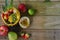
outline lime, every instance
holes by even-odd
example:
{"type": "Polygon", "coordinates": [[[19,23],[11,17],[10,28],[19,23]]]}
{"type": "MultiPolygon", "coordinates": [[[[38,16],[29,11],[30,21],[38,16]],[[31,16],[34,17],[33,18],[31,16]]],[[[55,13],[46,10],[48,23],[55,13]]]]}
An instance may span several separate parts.
{"type": "Polygon", "coordinates": [[[33,9],[29,9],[28,11],[29,15],[34,15],[35,14],[35,10],[33,9]]]}
{"type": "Polygon", "coordinates": [[[17,40],[17,34],[14,32],[9,32],[8,35],[9,40],[17,40]]]}

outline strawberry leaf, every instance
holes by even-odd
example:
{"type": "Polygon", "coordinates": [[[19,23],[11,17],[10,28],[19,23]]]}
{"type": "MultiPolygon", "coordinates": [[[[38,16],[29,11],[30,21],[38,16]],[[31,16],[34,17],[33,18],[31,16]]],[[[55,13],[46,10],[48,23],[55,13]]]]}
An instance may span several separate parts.
{"type": "Polygon", "coordinates": [[[5,0],[5,6],[8,6],[8,0],[5,0]]]}

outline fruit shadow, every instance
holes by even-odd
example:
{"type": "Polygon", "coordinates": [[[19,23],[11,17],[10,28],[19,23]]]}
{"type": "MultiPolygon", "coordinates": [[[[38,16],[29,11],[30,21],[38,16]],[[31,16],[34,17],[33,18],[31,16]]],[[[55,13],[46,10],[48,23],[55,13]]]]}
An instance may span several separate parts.
{"type": "Polygon", "coordinates": [[[30,9],[34,9],[35,10],[35,14],[33,15],[32,16],[33,16],[36,14],[37,10],[32,6],[28,4],[24,4],[26,5],[26,12],[22,13],[24,12],[20,12],[21,16],[30,16],[32,15],[29,15],[28,10],[30,9]]]}
{"type": "Polygon", "coordinates": [[[20,12],[21,16],[22,17],[26,16],[30,18],[30,24],[32,24],[34,15],[36,14],[37,10],[33,8],[34,7],[28,4],[25,4],[26,6],[27,11],[24,13],[20,12]],[[33,15],[29,15],[28,10],[30,9],[34,9],[35,10],[35,14],[33,15]]]}
{"type": "Polygon", "coordinates": [[[13,26],[9,26],[9,32],[12,31],[18,34],[18,36],[19,36],[22,29],[19,24],[18,22],[17,24],[13,26]]]}
{"type": "Polygon", "coordinates": [[[34,17],[37,11],[37,9],[35,9],[32,5],[26,4],[27,10],[27,11],[30,9],[34,9],[35,10],[35,14],[33,15],[29,15],[28,11],[27,13],[27,15],[30,19],[30,25],[31,25],[33,21],[33,17],[34,17]]]}

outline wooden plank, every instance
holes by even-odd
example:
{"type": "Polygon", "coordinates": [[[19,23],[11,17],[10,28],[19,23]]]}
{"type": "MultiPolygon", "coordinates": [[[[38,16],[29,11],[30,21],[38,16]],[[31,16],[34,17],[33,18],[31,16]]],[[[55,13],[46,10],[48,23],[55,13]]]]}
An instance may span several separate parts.
{"type": "MultiPolygon", "coordinates": [[[[18,0],[19,1],[46,1],[44,0],[18,0]]],[[[52,1],[60,1],[60,0],[49,0],[52,1]]],[[[0,0],[1,1],[6,1],[4,0],[0,0]]],[[[14,0],[14,1],[18,1],[16,0],[14,0]]],[[[7,0],[9,1],[11,0],[7,0]]]]}
{"type": "Polygon", "coordinates": [[[55,40],[60,40],[60,30],[55,30],[55,40]]]}
{"type": "MultiPolygon", "coordinates": [[[[54,30],[42,30],[34,31],[36,30],[32,31],[30,30],[29,32],[28,30],[25,32],[31,33],[31,37],[27,40],[38,40],[36,39],[41,40],[54,40],[54,30]]],[[[0,35],[0,40],[8,40],[7,37],[1,37],[0,35]]],[[[20,36],[18,40],[23,40],[20,36]]]]}
{"type": "MultiPolygon", "coordinates": [[[[44,15],[42,16],[47,15],[52,16],[50,15],[55,16],[53,15],[58,16],[60,16],[60,2],[48,2],[48,3],[37,1],[25,1],[21,2],[23,1],[20,2],[16,1],[18,2],[14,2],[15,7],[16,6],[20,3],[24,3],[25,4],[29,7],[35,8],[37,11],[35,15],[38,16],[42,15],[40,16],[44,15]],[[35,5],[34,6],[34,4],[35,4],[35,5]],[[41,4],[42,4],[42,5],[41,6],[41,4]]],[[[4,3],[0,3],[1,6],[5,4],[4,3]]]]}
{"type": "MultiPolygon", "coordinates": [[[[24,3],[31,6],[37,10],[37,14],[36,12],[35,16],[31,17],[32,18],[31,22],[32,20],[31,26],[27,29],[26,30],[27,32],[32,34],[32,37],[29,39],[27,40],[59,40],[60,38],[60,34],[59,36],[60,32],[59,34],[60,31],[56,32],[56,33],[55,35],[54,33],[55,31],[53,29],[60,29],[60,21],[59,23],[60,19],[60,2],[50,2],[52,3],[47,2],[49,3],[41,2],[38,0],[39,1],[32,0],[34,1],[30,0],[31,1],[25,0],[17,0],[19,1],[15,0],[14,0],[14,4],[15,6],[20,3],[24,3]],[[53,30],[48,30],[47,29],[51,29],[53,30]],[[46,29],[46,30],[43,30],[44,29],[46,29]],[[41,29],[42,29],[41,31],[40,29],[41,29]],[[29,30],[30,29],[32,30],[29,30]],[[54,37],[55,37],[55,38],[54,39],[54,37]]],[[[0,10],[3,10],[2,9],[2,4],[3,6],[5,1],[4,0],[0,0],[0,10]]],[[[6,36],[6,38],[4,37],[0,37],[0,40],[8,40],[6,36]]],[[[4,24],[1,19],[1,16],[0,18],[0,25],[3,25],[4,24]]],[[[18,40],[24,40],[20,38],[19,38],[18,40]]],[[[56,0],[52,0],[50,1],[54,1],[56,0]]],[[[57,0],[59,1],[60,1],[60,0],[57,0]]],[[[10,2],[10,1],[9,0],[9,2],[10,2]]],[[[1,12],[2,11],[0,11],[0,12],[1,12]]]]}
{"type": "Polygon", "coordinates": [[[60,29],[60,16],[46,16],[46,19],[45,28],[52,29],[60,29]]]}
{"type": "MultiPolygon", "coordinates": [[[[19,1],[45,1],[43,0],[18,0],[19,1]]],[[[0,0],[1,1],[6,1],[4,0],[0,0]]],[[[14,0],[14,1],[18,1],[16,0],[14,0]]],[[[9,1],[11,0],[7,0],[9,1]]]]}
{"type": "Polygon", "coordinates": [[[53,1],[60,1],[60,0],[50,0],[53,1]]]}
{"type": "MultiPolygon", "coordinates": [[[[35,16],[31,18],[32,20],[31,19],[31,24],[29,28],[27,29],[60,29],[60,16],[35,16]]],[[[3,23],[2,19],[0,22],[0,25],[4,24],[3,23]]]]}
{"type": "Polygon", "coordinates": [[[30,25],[29,29],[60,29],[60,16],[34,16],[32,20],[31,27],[30,25]]]}
{"type": "Polygon", "coordinates": [[[43,16],[33,16],[35,17],[31,17],[31,26],[28,28],[37,29],[44,29],[45,19],[45,17],[43,16]]]}
{"type": "Polygon", "coordinates": [[[5,37],[0,36],[0,40],[8,40],[7,36],[5,37]]]}
{"type": "Polygon", "coordinates": [[[42,30],[34,31],[36,30],[32,31],[28,31],[27,29],[27,32],[32,34],[32,37],[28,40],[38,40],[36,39],[41,40],[54,40],[54,30],[42,30]]]}
{"type": "Polygon", "coordinates": [[[49,3],[41,2],[29,2],[31,3],[27,2],[25,3],[29,5],[30,5],[37,10],[36,16],[37,15],[60,15],[60,10],[59,12],[60,6],[60,2],[47,2],[49,3]],[[35,5],[34,6],[34,4],[35,4],[35,5]],[[41,6],[41,4],[42,4],[42,5],[41,6]]]}

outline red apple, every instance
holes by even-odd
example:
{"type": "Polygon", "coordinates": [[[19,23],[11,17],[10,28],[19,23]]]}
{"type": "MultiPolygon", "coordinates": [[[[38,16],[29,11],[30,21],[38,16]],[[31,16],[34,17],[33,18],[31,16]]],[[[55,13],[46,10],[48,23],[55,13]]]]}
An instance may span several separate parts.
{"type": "Polygon", "coordinates": [[[4,25],[3,25],[1,26],[0,27],[0,36],[6,36],[8,32],[8,27],[4,25]]]}
{"type": "Polygon", "coordinates": [[[25,11],[27,10],[25,4],[19,4],[18,9],[23,12],[27,12],[25,11]]]}

